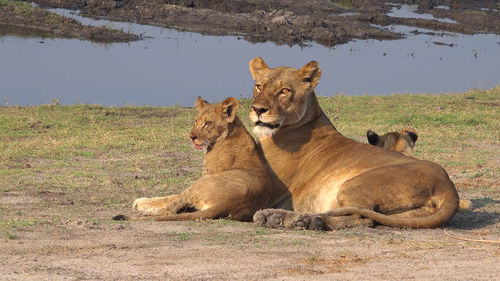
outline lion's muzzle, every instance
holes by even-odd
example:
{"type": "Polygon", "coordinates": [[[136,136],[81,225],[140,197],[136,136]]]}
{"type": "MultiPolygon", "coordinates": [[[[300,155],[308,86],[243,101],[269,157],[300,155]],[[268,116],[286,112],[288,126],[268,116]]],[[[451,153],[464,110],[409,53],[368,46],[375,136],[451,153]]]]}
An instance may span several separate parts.
{"type": "Polygon", "coordinates": [[[255,122],[254,126],[261,126],[266,127],[270,129],[275,129],[279,127],[280,125],[279,123],[273,124],[266,123],[261,121],[256,121],[258,122],[255,122]]]}

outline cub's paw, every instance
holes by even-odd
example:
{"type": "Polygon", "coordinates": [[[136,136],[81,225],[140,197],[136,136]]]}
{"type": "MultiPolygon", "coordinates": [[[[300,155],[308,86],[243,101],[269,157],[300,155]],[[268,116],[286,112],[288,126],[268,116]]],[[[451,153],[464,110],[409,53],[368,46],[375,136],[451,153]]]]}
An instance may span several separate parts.
{"type": "Polygon", "coordinates": [[[280,209],[266,209],[257,211],[254,216],[254,221],[257,225],[275,228],[303,229],[316,230],[324,230],[326,226],[323,220],[323,217],[319,215],[314,215],[299,213],[291,211],[280,209]]]}

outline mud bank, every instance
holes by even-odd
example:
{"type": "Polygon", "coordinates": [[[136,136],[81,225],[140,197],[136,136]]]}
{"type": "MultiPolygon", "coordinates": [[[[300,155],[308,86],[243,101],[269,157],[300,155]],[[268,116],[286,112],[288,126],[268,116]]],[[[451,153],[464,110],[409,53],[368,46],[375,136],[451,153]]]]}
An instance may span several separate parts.
{"type": "Polygon", "coordinates": [[[390,30],[377,27],[395,24],[419,27],[439,31],[445,31],[469,34],[478,33],[493,33],[500,34],[500,20],[497,1],[445,1],[432,1],[428,0],[414,1],[397,0],[389,2],[380,0],[327,1],[298,1],[284,0],[280,1],[248,0],[239,0],[235,1],[221,0],[214,1],[198,0],[179,1],[173,0],[156,1],[150,0],[106,1],[86,0],[35,0],[34,2],[42,6],[82,10],[82,15],[94,18],[104,18],[121,21],[128,21],[214,35],[239,35],[252,42],[272,41],[278,44],[302,45],[311,40],[326,46],[332,46],[344,43],[352,39],[398,39],[404,36],[390,30]],[[429,14],[435,17],[434,19],[387,16],[391,9],[400,7],[411,4],[417,14],[429,14]],[[440,21],[442,17],[450,19],[453,23],[440,21]]]}
{"type": "Polygon", "coordinates": [[[58,15],[33,6],[27,3],[3,1],[0,1],[0,36],[5,35],[13,35],[27,37],[36,36],[54,38],[75,38],[105,43],[116,42],[126,42],[140,39],[137,35],[131,34],[118,30],[114,30],[107,27],[92,27],[82,25],[75,20],[58,15]]]}

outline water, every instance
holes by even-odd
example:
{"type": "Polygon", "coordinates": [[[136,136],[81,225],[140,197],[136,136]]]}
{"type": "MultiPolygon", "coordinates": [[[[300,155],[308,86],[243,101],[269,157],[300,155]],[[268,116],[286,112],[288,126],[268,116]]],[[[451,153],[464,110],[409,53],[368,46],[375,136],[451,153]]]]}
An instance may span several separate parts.
{"type": "MultiPolygon", "coordinates": [[[[454,23],[456,24],[457,22],[451,19],[447,18],[435,18],[432,14],[424,13],[416,13],[417,9],[418,9],[418,5],[395,4],[389,3],[387,4],[392,5],[398,5],[394,7],[393,6],[391,10],[387,15],[391,17],[408,18],[416,18],[432,20],[436,20],[441,22],[454,23]]],[[[439,6],[442,7],[448,7],[446,6],[439,6]]]]}
{"type": "Polygon", "coordinates": [[[445,5],[438,5],[433,7],[436,9],[439,9],[450,10],[450,7],[445,5]]]}
{"type": "MultiPolygon", "coordinates": [[[[234,36],[208,36],[143,25],[92,20],[71,15],[78,19],[94,25],[108,25],[145,36],[146,40],[136,42],[104,45],[73,39],[22,38],[11,36],[0,38],[0,103],[12,105],[34,105],[49,103],[55,98],[62,104],[80,103],[110,105],[173,105],[192,106],[199,95],[213,102],[219,101],[228,96],[250,97],[253,83],[247,64],[255,56],[262,56],[270,67],[282,65],[300,67],[311,60],[318,60],[324,73],[316,90],[319,95],[330,96],[341,92],[348,95],[361,94],[378,94],[465,91],[474,87],[487,88],[500,84],[500,74],[498,70],[500,63],[500,36],[488,34],[476,35],[446,34],[442,36],[408,34],[408,38],[394,41],[358,40],[333,48],[328,48],[314,43],[305,48],[281,46],[271,43],[251,43],[234,36]],[[437,45],[431,42],[441,42],[455,47],[437,45]]],[[[393,25],[394,30],[407,33],[415,28],[393,25]]],[[[58,12],[68,14],[64,9],[58,12]]]]}

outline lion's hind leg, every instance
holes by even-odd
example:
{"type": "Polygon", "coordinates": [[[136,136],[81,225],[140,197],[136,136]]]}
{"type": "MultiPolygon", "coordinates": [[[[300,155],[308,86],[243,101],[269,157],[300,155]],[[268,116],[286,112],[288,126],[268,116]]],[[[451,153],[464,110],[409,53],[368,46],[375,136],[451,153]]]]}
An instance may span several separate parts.
{"type": "Polygon", "coordinates": [[[163,197],[143,198],[139,198],[133,201],[133,209],[143,215],[152,216],[165,215],[173,213],[174,215],[176,212],[177,206],[176,202],[180,200],[180,195],[178,194],[163,197]]]}
{"type": "Polygon", "coordinates": [[[355,215],[330,216],[325,213],[319,214],[308,214],[279,209],[265,209],[257,212],[254,216],[254,221],[257,225],[275,228],[302,229],[315,230],[329,230],[365,226],[372,226],[374,220],[355,215]]]}
{"type": "Polygon", "coordinates": [[[253,218],[254,222],[255,223],[260,226],[264,226],[274,228],[302,229],[317,230],[326,230],[327,228],[324,222],[324,217],[321,215],[315,215],[307,214],[280,209],[264,209],[256,212],[253,218]]]}

